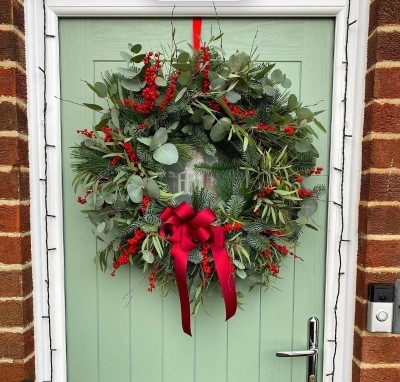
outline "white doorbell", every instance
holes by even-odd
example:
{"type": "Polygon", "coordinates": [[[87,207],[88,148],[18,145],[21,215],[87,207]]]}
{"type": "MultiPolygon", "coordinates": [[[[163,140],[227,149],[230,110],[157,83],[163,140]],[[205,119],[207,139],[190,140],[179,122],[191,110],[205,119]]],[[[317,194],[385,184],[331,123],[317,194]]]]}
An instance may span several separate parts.
{"type": "Polygon", "coordinates": [[[392,332],[393,312],[394,290],[394,286],[389,284],[370,284],[369,286],[368,307],[367,330],[371,332],[392,332]]]}

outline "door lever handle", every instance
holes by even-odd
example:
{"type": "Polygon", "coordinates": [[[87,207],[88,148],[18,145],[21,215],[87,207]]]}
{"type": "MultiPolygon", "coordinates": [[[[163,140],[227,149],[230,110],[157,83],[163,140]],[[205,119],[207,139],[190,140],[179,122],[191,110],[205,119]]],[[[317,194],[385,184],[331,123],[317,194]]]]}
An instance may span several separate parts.
{"type": "Polygon", "coordinates": [[[319,323],[317,317],[311,317],[308,322],[308,349],[299,351],[280,351],[276,353],[276,357],[308,357],[307,382],[317,382],[317,372],[318,350],[318,329],[319,323]]]}
{"type": "Polygon", "coordinates": [[[312,349],[301,351],[281,351],[276,353],[276,356],[279,357],[296,357],[313,356],[318,354],[318,349],[316,348],[317,349],[312,349]]]}

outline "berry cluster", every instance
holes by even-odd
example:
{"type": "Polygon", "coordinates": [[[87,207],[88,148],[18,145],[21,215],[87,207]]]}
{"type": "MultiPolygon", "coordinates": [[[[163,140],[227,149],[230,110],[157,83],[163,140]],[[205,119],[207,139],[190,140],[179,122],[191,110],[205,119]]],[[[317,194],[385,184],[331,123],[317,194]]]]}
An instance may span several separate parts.
{"type": "Polygon", "coordinates": [[[299,198],[304,199],[306,197],[311,197],[313,196],[313,192],[310,190],[304,188],[300,188],[302,189],[298,190],[298,194],[299,198]]]}
{"type": "Polygon", "coordinates": [[[81,204],[86,204],[87,202],[86,198],[81,198],[83,197],[79,196],[78,195],[77,202],[81,204]]]}
{"type": "Polygon", "coordinates": [[[323,170],[323,167],[317,167],[316,169],[310,170],[307,174],[307,176],[310,176],[314,174],[317,175],[321,174],[323,170]]]}
{"type": "Polygon", "coordinates": [[[228,100],[224,97],[222,100],[227,106],[230,110],[234,116],[243,119],[245,119],[256,114],[256,110],[255,109],[251,109],[247,110],[248,111],[243,110],[236,105],[228,102],[228,100]]]}
{"type": "Polygon", "coordinates": [[[124,142],[122,145],[130,161],[136,164],[140,163],[139,162],[139,159],[134,151],[132,147],[128,142],[124,142]]]}
{"type": "Polygon", "coordinates": [[[110,161],[111,165],[116,166],[119,162],[121,159],[121,157],[119,156],[114,156],[110,161]]]}
{"type": "Polygon", "coordinates": [[[203,82],[202,91],[204,93],[208,93],[210,89],[210,82],[208,77],[210,66],[211,68],[210,58],[211,60],[211,54],[208,47],[206,45],[202,45],[201,47],[200,45],[198,60],[195,66],[195,70],[200,72],[203,78],[203,82]]]}
{"type": "Polygon", "coordinates": [[[276,131],[276,127],[272,125],[267,124],[263,122],[258,122],[256,131],[259,132],[266,130],[271,131],[276,131]]]}
{"type": "Polygon", "coordinates": [[[284,132],[288,135],[295,135],[296,131],[294,127],[295,126],[289,125],[285,127],[284,132]]]}
{"type": "Polygon", "coordinates": [[[147,128],[148,127],[146,123],[139,123],[138,126],[139,129],[143,130],[147,128]]]}
{"type": "Polygon", "coordinates": [[[160,105],[160,109],[162,110],[166,108],[166,107],[173,99],[174,94],[176,90],[176,83],[181,72],[179,70],[171,77],[171,81],[169,86],[166,92],[165,97],[160,105]]]}
{"type": "Polygon", "coordinates": [[[277,250],[279,252],[285,256],[289,254],[289,251],[286,246],[277,244],[278,243],[272,242],[271,241],[271,246],[277,250]]]}
{"type": "Polygon", "coordinates": [[[299,183],[302,183],[303,181],[304,180],[302,176],[298,175],[295,176],[295,181],[299,183]]]}
{"type": "Polygon", "coordinates": [[[266,249],[262,252],[262,256],[267,259],[271,259],[271,257],[272,251],[270,249],[266,249]]]}
{"type": "Polygon", "coordinates": [[[263,232],[266,235],[280,236],[284,236],[285,235],[285,231],[281,230],[267,230],[263,232]]]}
{"type": "Polygon", "coordinates": [[[149,285],[148,289],[146,289],[150,292],[152,292],[155,287],[156,274],[155,272],[151,272],[150,276],[148,277],[149,285]]]}
{"type": "Polygon", "coordinates": [[[142,200],[141,208],[140,209],[141,213],[145,213],[147,209],[148,205],[150,201],[150,197],[148,196],[144,196],[142,200]]]}
{"type": "Polygon", "coordinates": [[[277,264],[273,263],[268,263],[266,267],[268,268],[266,269],[269,269],[272,275],[277,275],[279,272],[279,266],[277,264]]]}
{"type": "Polygon", "coordinates": [[[103,127],[101,131],[104,133],[104,142],[113,142],[112,134],[112,128],[110,127],[103,127]]]}
{"type": "Polygon", "coordinates": [[[157,91],[158,87],[155,81],[158,71],[162,67],[161,61],[159,57],[159,53],[154,54],[155,59],[152,62],[151,57],[153,56],[153,52],[151,51],[146,54],[143,61],[145,66],[145,86],[142,91],[141,95],[143,99],[143,103],[141,103],[134,101],[131,102],[131,106],[135,109],[141,114],[145,115],[151,112],[154,108],[156,104],[156,99],[161,94],[157,91]]]}
{"type": "MultiPolygon", "coordinates": [[[[111,275],[115,277],[115,270],[119,268],[120,266],[128,263],[130,256],[137,253],[142,243],[146,236],[146,234],[140,229],[135,230],[132,238],[126,241],[126,247],[121,253],[117,259],[113,264],[114,270],[111,275]]],[[[118,248],[121,249],[121,247],[118,248]]]]}
{"type": "Polygon", "coordinates": [[[238,222],[233,223],[235,224],[229,224],[229,223],[222,226],[223,229],[227,232],[232,232],[237,231],[241,229],[242,229],[242,223],[238,222]]]}
{"type": "Polygon", "coordinates": [[[210,245],[207,243],[203,243],[202,248],[202,259],[203,257],[201,264],[202,269],[207,279],[208,278],[209,278],[212,272],[212,268],[209,265],[208,253],[210,249],[210,245]]]}
{"type": "Polygon", "coordinates": [[[86,129],[82,130],[77,130],[77,133],[80,133],[84,135],[88,138],[92,138],[94,133],[92,132],[94,131],[89,131],[86,129]]]}
{"type": "Polygon", "coordinates": [[[264,187],[262,190],[257,193],[258,196],[262,198],[263,198],[273,193],[274,189],[271,187],[264,187]]]}

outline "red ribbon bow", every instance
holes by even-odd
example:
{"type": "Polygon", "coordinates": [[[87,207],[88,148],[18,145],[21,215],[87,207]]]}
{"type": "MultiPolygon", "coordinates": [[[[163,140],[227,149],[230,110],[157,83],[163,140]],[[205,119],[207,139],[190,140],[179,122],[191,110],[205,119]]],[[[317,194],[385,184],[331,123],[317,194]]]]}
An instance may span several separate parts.
{"type": "Polygon", "coordinates": [[[230,259],[225,248],[225,233],[222,227],[210,225],[216,218],[212,210],[208,209],[196,211],[185,201],[176,207],[166,207],[161,214],[160,218],[164,223],[160,229],[160,235],[172,244],[171,255],[174,260],[174,268],[180,300],[181,308],[182,327],[184,332],[191,336],[190,319],[190,304],[186,278],[187,265],[190,251],[198,246],[193,240],[209,243],[212,251],[215,267],[219,280],[225,304],[226,312],[226,321],[235,314],[237,306],[237,299],[234,281],[230,266],[230,259]]]}

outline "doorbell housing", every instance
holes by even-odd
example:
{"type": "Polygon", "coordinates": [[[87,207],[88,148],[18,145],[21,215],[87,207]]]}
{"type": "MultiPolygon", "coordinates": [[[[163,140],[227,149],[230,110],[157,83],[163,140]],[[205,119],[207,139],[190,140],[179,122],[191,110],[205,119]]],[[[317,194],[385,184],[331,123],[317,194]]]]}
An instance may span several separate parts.
{"type": "Polygon", "coordinates": [[[392,332],[393,312],[394,290],[394,286],[389,284],[370,284],[369,286],[368,307],[367,330],[371,332],[392,332]]]}

